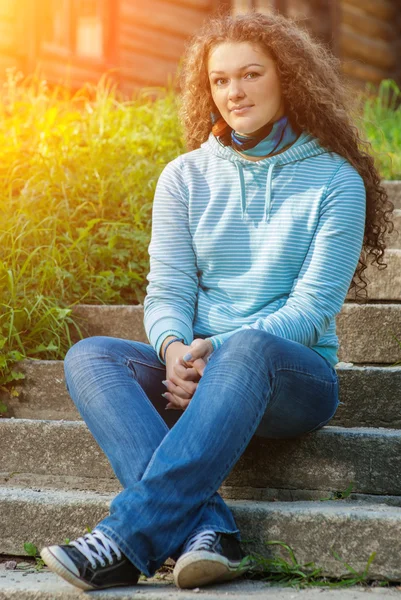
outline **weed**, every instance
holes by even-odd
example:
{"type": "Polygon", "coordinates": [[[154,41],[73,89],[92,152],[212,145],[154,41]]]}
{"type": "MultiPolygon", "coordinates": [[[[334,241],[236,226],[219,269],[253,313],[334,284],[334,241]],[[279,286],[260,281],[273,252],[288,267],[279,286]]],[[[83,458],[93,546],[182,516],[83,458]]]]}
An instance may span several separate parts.
{"type": "Polygon", "coordinates": [[[32,543],[27,542],[25,543],[24,544],[24,549],[28,555],[34,557],[36,562],[35,567],[36,570],[41,570],[44,566],[45,568],[45,564],[42,558],[40,557],[39,552],[36,546],[32,543]]]}
{"type": "Polygon", "coordinates": [[[349,497],[352,491],[353,485],[354,487],[354,482],[350,482],[348,486],[345,491],[337,491],[333,492],[331,497],[326,498],[322,498],[318,499],[321,501],[334,500],[341,500],[346,498],[349,497]]]}
{"type": "MultiPolygon", "coordinates": [[[[272,558],[267,558],[259,554],[249,554],[242,560],[239,569],[249,561],[251,562],[251,568],[246,575],[251,578],[255,578],[270,582],[278,586],[286,586],[303,588],[317,586],[323,586],[332,588],[339,587],[349,587],[354,585],[366,583],[368,579],[368,573],[370,566],[376,555],[374,551],[370,555],[363,573],[359,573],[347,563],[341,559],[336,551],[331,546],[331,552],[335,559],[341,562],[344,566],[352,575],[340,579],[322,575],[323,568],[316,566],[314,562],[310,562],[303,565],[299,563],[292,548],[287,544],[281,541],[271,540],[264,543],[267,545],[278,545],[284,548],[289,554],[290,562],[279,556],[272,558]]],[[[388,585],[389,581],[378,582],[380,586],[388,585]]],[[[248,543],[252,540],[250,540],[244,543],[248,543]]]]}

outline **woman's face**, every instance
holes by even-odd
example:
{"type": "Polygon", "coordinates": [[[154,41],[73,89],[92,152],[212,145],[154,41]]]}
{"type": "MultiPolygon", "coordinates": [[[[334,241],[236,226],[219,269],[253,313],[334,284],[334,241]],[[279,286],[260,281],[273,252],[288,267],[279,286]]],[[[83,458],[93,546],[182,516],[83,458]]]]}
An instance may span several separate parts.
{"type": "Polygon", "coordinates": [[[274,60],[257,45],[246,42],[225,42],[218,45],[211,50],[208,61],[208,73],[212,96],[215,104],[221,115],[230,127],[241,134],[253,134],[266,124],[277,120],[284,115],[284,104],[282,99],[280,82],[277,73],[274,60]]]}

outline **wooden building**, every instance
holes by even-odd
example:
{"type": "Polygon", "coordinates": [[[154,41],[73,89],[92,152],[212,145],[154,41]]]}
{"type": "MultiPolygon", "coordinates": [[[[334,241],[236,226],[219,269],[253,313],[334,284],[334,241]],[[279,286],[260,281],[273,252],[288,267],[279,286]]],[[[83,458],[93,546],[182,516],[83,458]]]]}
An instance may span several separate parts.
{"type": "Polygon", "coordinates": [[[377,84],[384,78],[393,78],[401,84],[401,67],[398,59],[401,55],[401,0],[0,0],[0,74],[8,67],[16,66],[26,76],[39,67],[44,78],[53,83],[62,83],[76,88],[88,81],[96,82],[105,71],[114,75],[124,93],[130,93],[135,87],[152,86],[164,86],[174,75],[187,40],[199,27],[207,17],[219,9],[230,11],[234,14],[254,9],[264,13],[274,8],[287,15],[296,17],[319,38],[325,41],[342,60],[344,71],[357,85],[363,86],[367,80],[377,84]]]}
{"type": "Polygon", "coordinates": [[[87,81],[96,82],[103,73],[108,72],[118,81],[121,89],[128,94],[134,87],[153,86],[164,86],[175,73],[186,42],[208,16],[226,4],[224,0],[6,0],[0,0],[0,75],[8,67],[15,66],[25,75],[32,73],[39,67],[44,78],[52,83],[62,83],[76,88],[80,87],[87,81]]]}

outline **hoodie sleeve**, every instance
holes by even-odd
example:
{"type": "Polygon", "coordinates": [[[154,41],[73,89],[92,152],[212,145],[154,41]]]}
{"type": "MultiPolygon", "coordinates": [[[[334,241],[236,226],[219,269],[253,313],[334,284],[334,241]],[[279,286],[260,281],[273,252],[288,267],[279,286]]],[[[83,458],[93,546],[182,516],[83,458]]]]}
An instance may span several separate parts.
{"type": "Polygon", "coordinates": [[[193,321],[198,289],[198,279],[195,255],[188,223],[188,203],[185,183],[183,179],[179,160],[175,159],[164,168],[157,182],[152,211],[152,229],[151,240],[148,250],[150,258],[150,271],[147,277],[149,283],[146,289],[147,294],[144,301],[144,327],[150,343],[156,351],[161,364],[165,364],[159,354],[164,339],[170,335],[176,335],[185,339],[185,344],[190,345],[193,339],[193,321]]]}
{"type": "Polygon", "coordinates": [[[214,348],[219,348],[231,335],[243,329],[259,329],[310,347],[315,345],[327,329],[331,320],[341,310],[361,254],[365,227],[366,195],[363,179],[347,161],[340,165],[327,187],[321,203],[319,219],[315,232],[301,269],[285,304],[275,312],[234,330],[210,337],[214,348]]]}

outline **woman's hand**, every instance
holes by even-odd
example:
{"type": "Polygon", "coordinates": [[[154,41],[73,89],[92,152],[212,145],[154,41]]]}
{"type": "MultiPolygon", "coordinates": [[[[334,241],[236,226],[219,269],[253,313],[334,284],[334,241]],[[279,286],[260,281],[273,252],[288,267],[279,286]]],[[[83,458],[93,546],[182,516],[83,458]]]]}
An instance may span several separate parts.
{"type": "Polygon", "coordinates": [[[167,392],[163,395],[169,402],[165,409],[178,409],[185,410],[196,390],[199,381],[202,376],[208,360],[213,351],[213,347],[210,341],[197,339],[192,342],[190,346],[177,342],[170,345],[167,351],[166,362],[166,370],[167,392]],[[183,356],[191,355],[191,359],[184,361],[183,356]]]}

